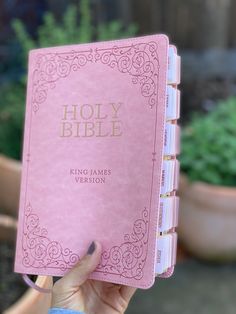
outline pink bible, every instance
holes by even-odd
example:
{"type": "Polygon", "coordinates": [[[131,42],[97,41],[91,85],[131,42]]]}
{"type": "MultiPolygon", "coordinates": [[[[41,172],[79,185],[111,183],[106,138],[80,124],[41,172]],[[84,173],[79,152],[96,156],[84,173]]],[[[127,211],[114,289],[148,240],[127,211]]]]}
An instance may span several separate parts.
{"type": "Polygon", "coordinates": [[[179,164],[176,156],[179,152],[179,128],[177,124],[180,96],[177,86],[180,80],[180,60],[175,47],[170,45],[167,36],[154,34],[140,37],[108,41],[38,49],[29,52],[27,93],[22,160],[23,165],[22,174],[14,271],[29,279],[25,274],[62,276],[77,263],[86,252],[89,245],[94,239],[101,242],[103,249],[101,261],[89,278],[147,289],[152,286],[156,277],[169,277],[173,272],[176,256],[177,235],[175,231],[178,221],[178,199],[176,192],[178,185],[179,164]]]}

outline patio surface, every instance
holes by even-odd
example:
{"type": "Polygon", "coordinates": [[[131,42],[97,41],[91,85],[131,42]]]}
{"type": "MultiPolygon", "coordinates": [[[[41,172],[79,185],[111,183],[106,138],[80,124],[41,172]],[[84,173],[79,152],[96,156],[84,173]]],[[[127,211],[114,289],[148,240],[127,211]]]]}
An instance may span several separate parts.
{"type": "Polygon", "coordinates": [[[236,314],[236,264],[224,265],[215,265],[203,263],[191,259],[180,263],[176,266],[174,275],[170,278],[157,280],[154,286],[148,290],[138,290],[132,300],[129,308],[126,314],[200,314],[236,314]]]}

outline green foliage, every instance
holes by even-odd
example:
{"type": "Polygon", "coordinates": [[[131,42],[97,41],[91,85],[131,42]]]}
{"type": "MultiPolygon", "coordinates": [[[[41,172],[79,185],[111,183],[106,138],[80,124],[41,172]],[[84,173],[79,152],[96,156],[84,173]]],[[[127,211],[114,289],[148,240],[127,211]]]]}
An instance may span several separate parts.
{"type": "MultiPolygon", "coordinates": [[[[19,20],[14,20],[12,26],[15,32],[17,40],[21,49],[21,56],[22,68],[26,69],[26,66],[29,50],[41,47],[46,47],[80,43],[89,42],[97,40],[105,40],[129,37],[134,36],[137,31],[137,27],[132,23],[126,30],[120,21],[112,21],[108,23],[99,25],[95,28],[91,22],[91,14],[88,0],[81,0],[79,10],[73,5],[69,5],[61,22],[56,21],[54,15],[49,12],[45,13],[42,25],[38,27],[36,39],[32,38],[28,33],[23,23],[19,20]]],[[[0,92],[1,96],[0,101],[0,152],[17,159],[21,158],[25,102],[26,80],[25,71],[19,82],[15,82],[1,87],[0,92]]]]}
{"type": "Polygon", "coordinates": [[[98,27],[97,39],[100,41],[105,40],[110,40],[115,38],[126,37],[132,37],[137,31],[137,27],[135,24],[131,24],[124,34],[123,29],[123,27],[121,22],[119,21],[113,21],[108,24],[100,24],[98,27]],[[125,36],[121,36],[122,33],[125,36]]]}
{"type": "Polygon", "coordinates": [[[25,84],[21,82],[3,86],[0,91],[1,95],[0,102],[0,152],[11,157],[16,159],[20,159],[21,155],[22,140],[23,130],[24,112],[25,90],[25,84]]]}
{"type": "Polygon", "coordinates": [[[22,50],[24,61],[27,59],[29,50],[34,48],[45,47],[90,42],[94,40],[99,40],[99,41],[112,39],[123,38],[135,35],[137,31],[137,27],[135,24],[131,24],[126,30],[118,19],[105,24],[104,23],[100,24],[95,28],[91,22],[91,14],[88,0],[80,0],[80,13],[75,5],[69,5],[67,10],[64,15],[62,22],[58,23],[51,12],[44,13],[43,24],[38,29],[36,41],[30,37],[21,21],[17,19],[14,20],[12,25],[15,31],[18,40],[22,48],[22,50]]]}
{"type": "Polygon", "coordinates": [[[236,98],[231,98],[227,100],[220,102],[216,108],[211,112],[205,116],[201,116],[195,117],[189,125],[182,130],[182,144],[180,160],[182,169],[188,176],[192,180],[204,181],[205,182],[217,185],[236,186],[236,98]]]}

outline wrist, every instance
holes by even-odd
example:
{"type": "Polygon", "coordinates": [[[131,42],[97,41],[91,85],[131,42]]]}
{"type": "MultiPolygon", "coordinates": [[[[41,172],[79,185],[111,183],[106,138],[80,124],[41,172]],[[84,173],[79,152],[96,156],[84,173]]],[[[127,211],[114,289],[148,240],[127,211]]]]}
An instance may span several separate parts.
{"type": "Polygon", "coordinates": [[[48,314],[86,314],[83,312],[69,309],[65,309],[61,308],[51,307],[48,312],[48,314]]]}

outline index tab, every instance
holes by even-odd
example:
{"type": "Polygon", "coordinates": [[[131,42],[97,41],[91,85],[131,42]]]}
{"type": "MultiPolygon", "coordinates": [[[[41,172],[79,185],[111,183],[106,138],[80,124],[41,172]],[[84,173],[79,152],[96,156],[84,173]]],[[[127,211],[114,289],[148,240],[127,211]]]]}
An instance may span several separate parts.
{"type": "Polygon", "coordinates": [[[179,162],[177,159],[173,159],[171,160],[165,160],[163,161],[162,170],[161,190],[161,194],[165,194],[178,189],[179,181],[179,162]]]}
{"type": "Polygon", "coordinates": [[[168,67],[167,80],[169,85],[178,85],[180,82],[180,57],[177,55],[176,50],[174,46],[170,46],[169,48],[168,55],[168,67]]]}
{"type": "Polygon", "coordinates": [[[177,196],[170,196],[168,197],[161,197],[160,202],[160,208],[159,213],[160,211],[159,217],[158,232],[165,232],[170,230],[173,228],[177,227],[178,223],[178,217],[179,201],[179,197],[177,196]]]}
{"type": "Polygon", "coordinates": [[[180,91],[174,87],[170,85],[167,86],[167,90],[166,109],[166,120],[174,120],[179,119],[180,115],[180,91]]]}
{"type": "Polygon", "coordinates": [[[180,127],[176,124],[166,123],[165,133],[164,142],[164,155],[171,155],[173,156],[179,154],[180,150],[180,127]]]}
{"type": "Polygon", "coordinates": [[[176,261],[177,245],[177,234],[178,233],[175,232],[167,234],[158,237],[156,242],[157,248],[156,262],[155,271],[156,275],[158,275],[162,274],[167,271],[168,268],[175,265],[176,261]]]}

